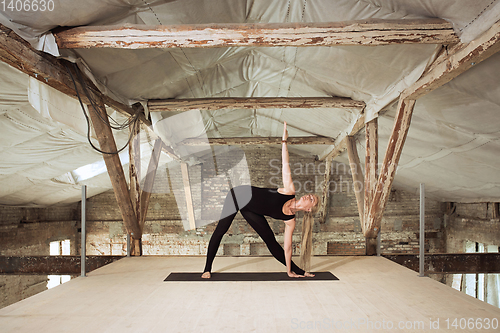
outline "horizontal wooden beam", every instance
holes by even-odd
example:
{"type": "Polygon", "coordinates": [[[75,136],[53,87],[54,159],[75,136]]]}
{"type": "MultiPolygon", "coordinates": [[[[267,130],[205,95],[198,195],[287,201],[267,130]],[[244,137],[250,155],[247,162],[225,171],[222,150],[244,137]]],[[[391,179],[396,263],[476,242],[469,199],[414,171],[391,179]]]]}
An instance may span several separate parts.
{"type": "Polygon", "coordinates": [[[459,41],[450,23],[440,19],[385,20],[380,19],[341,22],[299,23],[205,24],[158,26],[137,25],[105,26],[83,26],[53,33],[59,48],[93,48],[100,47],[138,49],[145,48],[198,48],[244,46],[322,46],[345,45],[376,45],[421,43],[434,44],[446,44],[455,43],[459,41]]]}
{"type": "Polygon", "coordinates": [[[447,83],[459,75],[488,58],[500,50],[500,22],[497,22],[487,31],[476,39],[467,44],[460,43],[452,46],[442,53],[420,79],[416,81],[413,85],[403,91],[400,97],[402,99],[415,100],[447,83]]]}
{"type": "Polygon", "coordinates": [[[258,98],[213,98],[150,100],[148,102],[148,108],[150,112],[176,112],[194,110],[194,109],[201,110],[240,109],[297,108],[341,108],[364,109],[365,103],[348,98],[338,97],[293,97],[289,98],[279,97],[262,97],[258,98]]]}
{"type": "MultiPolygon", "coordinates": [[[[194,146],[223,145],[270,145],[281,144],[282,137],[230,137],[226,138],[194,138],[186,139],[179,143],[179,145],[194,146]]],[[[288,137],[287,144],[296,145],[331,145],[335,142],[332,138],[309,136],[305,137],[288,137]]]]}
{"type": "MultiPolygon", "coordinates": [[[[0,274],[39,274],[43,275],[56,274],[79,275],[81,272],[81,256],[65,256],[0,256],[0,274]]],[[[87,273],[98,268],[123,258],[123,256],[86,256],[86,263],[85,265],[87,273]]]]}
{"type": "MultiPolygon", "coordinates": [[[[28,75],[77,100],[77,94],[71,76],[68,72],[68,66],[76,78],[73,66],[70,63],[43,52],[33,49],[30,44],[18,36],[12,31],[6,27],[0,24],[0,60],[28,75]]],[[[127,116],[135,115],[138,111],[140,112],[139,119],[146,125],[151,126],[151,122],[145,118],[144,113],[139,110],[132,108],[114,100],[109,97],[102,94],[89,79],[84,76],[85,86],[94,94],[100,97],[104,103],[121,113],[127,116]]],[[[83,88],[76,79],[77,86],[84,104],[90,104],[90,102],[83,92],[83,88]]]]}
{"type": "MultiPolygon", "coordinates": [[[[485,273],[500,273],[500,253],[461,253],[459,254],[425,254],[424,259],[424,272],[431,274],[462,274],[485,273]]],[[[383,254],[384,257],[417,272],[419,271],[419,254],[383,254]]]]}

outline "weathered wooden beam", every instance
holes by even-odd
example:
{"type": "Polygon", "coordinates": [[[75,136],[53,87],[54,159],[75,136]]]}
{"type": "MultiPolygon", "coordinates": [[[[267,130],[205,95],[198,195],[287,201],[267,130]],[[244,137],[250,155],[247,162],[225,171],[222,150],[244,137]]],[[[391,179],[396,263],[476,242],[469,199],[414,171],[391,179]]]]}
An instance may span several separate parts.
{"type": "Polygon", "coordinates": [[[364,109],[365,102],[355,101],[349,98],[337,97],[285,97],[233,98],[224,97],[222,98],[179,99],[155,100],[148,100],[148,108],[150,112],[176,112],[194,110],[208,110],[206,111],[225,109],[244,109],[295,108],[341,108],[364,109]]]}
{"type": "Polygon", "coordinates": [[[374,197],[377,183],[378,163],[378,118],[375,118],[366,124],[365,131],[365,176],[364,181],[363,224],[362,229],[366,239],[366,255],[372,255],[376,254],[376,246],[377,244],[376,239],[377,235],[380,231],[380,225],[375,225],[373,221],[370,218],[368,213],[374,197]],[[371,235],[369,231],[371,227],[374,231],[371,235]]]}
{"type": "MultiPolygon", "coordinates": [[[[376,185],[375,192],[369,205],[369,210],[365,205],[365,216],[367,225],[366,228],[365,237],[375,239],[380,230],[380,226],[383,213],[386,206],[404,144],[407,136],[415,103],[415,100],[409,100],[399,99],[398,112],[396,116],[393,129],[390,137],[376,185]]],[[[365,186],[368,187],[368,185],[365,177],[365,186]]],[[[367,195],[365,191],[365,200],[367,195]]]]}
{"type": "Polygon", "coordinates": [[[100,47],[136,49],[145,48],[198,48],[244,46],[322,46],[345,45],[376,45],[421,43],[432,44],[447,44],[459,42],[450,22],[440,19],[385,20],[379,19],[364,20],[343,22],[295,23],[211,24],[157,26],[137,25],[103,26],[85,26],[69,29],[54,33],[59,48],[91,48],[100,47]]]}
{"type": "MultiPolygon", "coordinates": [[[[281,144],[282,137],[229,137],[225,138],[194,138],[186,139],[180,142],[179,145],[194,146],[223,145],[268,145],[281,144]]],[[[319,145],[329,145],[334,144],[334,139],[324,137],[306,136],[308,137],[288,137],[288,145],[310,145],[314,144],[319,145]]]]}
{"type": "Polygon", "coordinates": [[[436,89],[450,81],[454,78],[500,51],[500,22],[497,22],[487,31],[475,40],[467,44],[460,43],[450,47],[439,57],[436,60],[420,79],[402,93],[400,98],[407,100],[415,100],[436,89]]]}
{"type": "Polygon", "coordinates": [[[329,204],[330,180],[331,174],[331,169],[333,158],[327,158],[325,162],[325,171],[323,185],[321,200],[321,204],[319,210],[319,223],[324,224],[326,221],[330,205],[329,204]]]}
{"type": "MultiPolygon", "coordinates": [[[[6,27],[0,24],[0,60],[24,73],[42,82],[63,93],[76,99],[77,95],[72,79],[68,71],[67,67],[74,71],[73,67],[68,61],[57,59],[56,57],[34,49],[28,43],[6,27]]],[[[137,110],[116,101],[102,94],[89,79],[84,78],[87,89],[91,90],[93,94],[99,97],[103,102],[126,116],[131,116],[136,114],[137,110]]],[[[144,124],[150,126],[151,122],[145,118],[144,113],[140,113],[139,118],[144,124]]],[[[86,95],[80,94],[84,104],[91,104],[86,95]]],[[[77,79],[76,82],[79,92],[84,91],[77,79]]]]}
{"type": "MultiPolygon", "coordinates": [[[[132,139],[129,144],[129,174],[130,196],[136,219],[138,223],[141,221],[141,187],[140,189],[141,163],[140,134],[140,122],[135,122],[130,125],[129,129],[132,139]]],[[[132,237],[132,240],[130,254],[133,256],[140,256],[142,253],[142,243],[140,238],[132,237]]],[[[139,223],[139,228],[142,236],[142,230],[139,223]]]]}
{"type": "Polygon", "coordinates": [[[360,219],[360,223],[363,233],[365,228],[364,223],[364,183],[363,172],[357,150],[355,137],[351,136],[348,136],[348,141],[347,148],[350,168],[352,176],[355,194],[360,219]]]}
{"type": "Polygon", "coordinates": [[[331,158],[334,159],[341,154],[347,149],[348,136],[353,136],[362,130],[365,126],[365,119],[364,115],[362,115],[356,119],[352,127],[349,131],[343,131],[335,140],[334,144],[317,157],[321,161],[327,158],[331,158]]]}
{"type": "MultiPolygon", "coordinates": [[[[500,273],[500,253],[460,253],[458,254],[426,254],[424,258],[424,272],[430,274],[462,274],[485,273],[500,273]]],[[[384,257],[417,272],[419,271],[419,254],[383,254],[384,257]]]]}
{"type": "Polygon", "coordinates": [[[129,176],[130,196],[132,201],[132,205],[136,214],[137,220],[140,221],[141,217],[141,189],[140,185],[141,179],[141,164],[140,133],[140,126],[139,122],[134,122],[129,128],[130,134],[132,138],[129,144],[129,176]]]}
{"type": "Polygon", "coordinates": [[[97,107],[95,109],[89,105],[89,113],[101,150],[108,153],[102,155],[106,166],[122,217],[128,233],[132,236],[133,240],[140,240],[142,234],[132,202],[121,162],[117,153],[117,149],[113,134],[110,127],[109,122],[105,108],[104,103],[95,96],[97,107]]]}
{"type": "MultiPolygon", "coordinates": [[[[65,255],[63,256],[0,256],[0,274],[36,274],[47,275],[51,274],[70,275],[80,275],[81,271],[81,256],[73,256],[65,255]]],[[[85,267],[87,272],[91,271],[125,257],[122,256],[86,256],[86,260],[85,267]]]]}
{"type": "Polygon", "coordinates": [[[196,229],[195,220],[194,210],[192,198],[190,182],[188,168],[187,163],[183,162],[181,164],[181,170],[183,181],[185,194],[189,225],[191,230],[196,229]]]}
{"type": "Polygon", "coordinates": [[[140,226],[141,230],[143,230],[147,214],[149,203],[150,197],[152,192],[158,166],[163,143],[162,143],[161,139],[156,139],[154,145],[149,164],[143,187],[141,194],[141,203],[140,205],[141,209],[140,222],[140,226]]]}

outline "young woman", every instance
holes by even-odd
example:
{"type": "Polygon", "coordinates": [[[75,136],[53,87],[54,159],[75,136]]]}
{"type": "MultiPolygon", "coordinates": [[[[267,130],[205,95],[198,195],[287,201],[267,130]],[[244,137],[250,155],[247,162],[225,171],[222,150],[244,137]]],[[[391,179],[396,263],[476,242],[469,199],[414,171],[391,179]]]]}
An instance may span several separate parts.
{"type": "Polygon", "coordinates": [[[208,245],[206,264],[202,278],[211,278],[212,264],[223,236],[229,228],[238,211],[240,211],[242,215],[263,240],[274,257],[286,266],[288,277],[313,277],[314,275],[303,270],[296,266],[292,260],[292,235],[296,224],[295,215],[297,211],[313,212],[318,207],[319,198],[313,194],[306,195],[297,200],[295,196],[295,187],[292,181],[287,144],[288,135],[286,122],[285,121],[282,140],[282,168],[283,188],[276,189],[262,188],[251,186],[238,186],[231,190],[226,197],[221,217],[208,245]],[[285,221],[284,248],[277,242],[273,232],[264,216],[268,216],[285,221]]]}

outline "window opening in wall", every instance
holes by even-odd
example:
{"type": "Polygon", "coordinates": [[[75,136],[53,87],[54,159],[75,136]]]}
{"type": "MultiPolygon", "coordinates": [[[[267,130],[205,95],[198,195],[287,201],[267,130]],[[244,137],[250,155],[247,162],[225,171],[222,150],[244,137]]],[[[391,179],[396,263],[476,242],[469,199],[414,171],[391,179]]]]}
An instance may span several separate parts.
{"type": "MultiPolygon", "coordinates": [[[[49,243],[50,249],[50,255],[70,255],[70,240],[63,240],[61,241],[54,241],[49,243]]],[[[47,288],[50,289],[68,281],[71,279],[71,275],[48,275],[48,279],[47,288]]]]}
{"type": "MultiPolygon", "coordinates": [[[[462,291],[471,296],[500,308],[500,274],[488,274],[478,273],[476,274],[454,274],[453,277],[452,287],[457,290],[462,291]]],[[[498,253],[500,248],[496,245],[486,245],[482,243],[467,241],[465,251],[467,253],[498,253]]]]}

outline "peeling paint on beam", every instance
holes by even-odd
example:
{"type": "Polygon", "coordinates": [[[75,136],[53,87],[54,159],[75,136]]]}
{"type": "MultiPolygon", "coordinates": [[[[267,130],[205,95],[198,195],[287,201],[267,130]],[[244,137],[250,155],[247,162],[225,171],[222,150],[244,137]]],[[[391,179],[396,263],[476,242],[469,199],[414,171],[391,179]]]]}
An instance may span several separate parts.
{"type": "Polygon", "coordinates": [[[449,82],[456,77],[500,51],[500,22],[497,22],[487,31],[476,39],[467,44],[461,44],[454,45],[448,49],[446,54],[439,57],[418,81],[404,91],[401,95],[401,99],[418,99],[449,82]]]}
{"type": "Polygon", "coordinates": [[[138,49],[145,48],[198,48],[244,46],[295,46],[374,45],[421,43],[430,44],[451,44],[459,41],[450,23],[440,19],[392,20],[373,19],[356,21],[322,23],[268,23],[246,24],[214,24],[158,26],[136,25],[110,26],[87,26],[74,28],[55,33],[56,41],[60,48],[91,48],[100,47],[138,49]]]}
{"type": "MultiPolygon", "coordinates": [[[[229,138],[194,138],[186,139],[179,143],[179,145],[194,146],[223,145],[266,145],[281,144],[282,137],[233,137],[229,138]]],[[[288,137],[288,144],[291,145],[331,145],[335,142],[332,138],[309,136],[311,137],[288,137]]]]}
{"type": "Polygon", "coordinates": [[[189,99],[180,99],[152,100],[148,101],[148,108],[150,112],[177,112],[193,110],[193,109],[210,111],[224,109],[244,109],[295,108],[306,108],[310,109],[317,108],[347,108],[363,110],[366,103],[359,101],[355,101],[349,98],[339,97],[296,97],[284,98],[278,97],[274,98],[270,97],[259,97],[257,98],[211,98],[189,99]]]}

